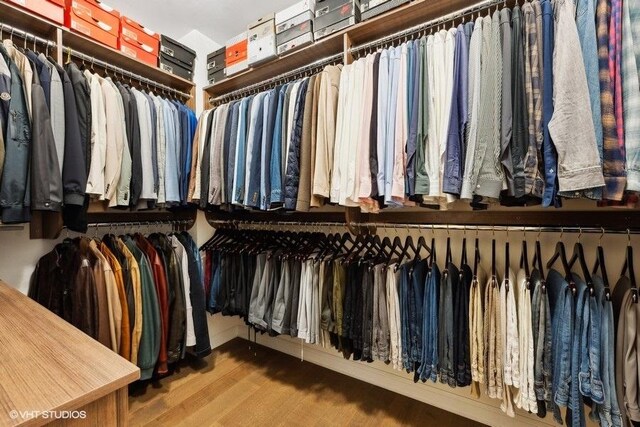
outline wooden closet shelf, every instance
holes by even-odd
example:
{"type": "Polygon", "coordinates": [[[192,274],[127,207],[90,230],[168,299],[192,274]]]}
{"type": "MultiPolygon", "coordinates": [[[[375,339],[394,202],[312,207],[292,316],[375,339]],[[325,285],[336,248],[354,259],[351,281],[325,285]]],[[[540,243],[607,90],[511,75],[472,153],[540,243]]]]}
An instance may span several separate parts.
{"type": "Polygon", "coordinates": [[[253,84],[261,82],[329,56],[344,52],[345,48],[344,37],[347,36],[351,44],[355,46],[370,42],[456,11],[479,2],[467,0],[414,0],[412,2],[333,34],[306,47],[274,60],[265,63],[204,88],[205,92],[211,97],[217,97],[253,84]]]}
{"type": "MultiPolygon", "coordinates": [[[[66,51],[67,47],[129,71],[178,90],[189,93],[196,85],[192,82],[167,72],[161,69],[139,61],[107,46],[101,44],[86,37],[38,16],[4,1],[0,0],[0,22],[56,43],[61,42],[66,49],[58,59],[62,58],[66,59],[66,51]]],[[[9,34],[5,31],[2,38],[8,38],[9,34]]],[[[27,43],[27,47],[32,46],[32,43],[27,43]]]]}
{"type": "MultiPolygon", "coordinates": [[[[83,35],[73,32],[64,27],[62,37],[64,48],[63,55],[66,62],[67,48],[80,52],[111,64],[154,81],[178,90],[189,93],[194,86],[194,83],[156,67],[151,66],[136,59],[130,57],[108,46],[97,43],[83,35]]],[[[129,81],[128,76],[124,76],[123,81],[129,81]]],[[[108,74],[114,74],[110,70],[108,74]]],[[[87,66],[91,65],[86,61],[87,66]]]]}

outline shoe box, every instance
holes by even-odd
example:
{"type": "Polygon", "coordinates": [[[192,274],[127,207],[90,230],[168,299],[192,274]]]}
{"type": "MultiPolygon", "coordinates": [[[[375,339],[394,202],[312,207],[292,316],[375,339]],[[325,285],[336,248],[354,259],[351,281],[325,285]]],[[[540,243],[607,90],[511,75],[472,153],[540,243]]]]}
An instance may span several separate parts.
{"type": "Polygon", "coordinates": [[[158,58],[160,46],[160,35],[148,29],[130,18],[122,16],[121,21],[119,44],[120,51],[131,57],[139,60],[153,66],[158,66],[158,58]]]}
{"type": "Polygon", "coordinates": [[[118,41],[120,30],[120,13],[99,0],[66,0],[65,21],[65,25],[73,31],[84,35],[90,38],[106,45],[114,49],[118,49],[118,41]]]}
{"type": "Polygon", "coordinates": [[[161,35],[160,42],[160,50],[159,63],[160,68],[168,72],[179,76],[188,80],[192,80],[196,56],[196,52],[184,45],[164,35],[161,35]]]}
{"type": "Polygon", "coordinates": [[[62,25],[64,24],[65,9],[65,0],[6,0],[7,2],[18,6],[22,8],[47,19],[57,24],[62,25]]]}
{"type": "Polygon", "coordinates": [[[281,55],[297,48],[305,46],[313,42],[313,21],[315,14],[316,0],[303,0],[296,3],[288,8],[275,14],[277,54],[281,55]]]}
{"type": "Polygon", "coordinates": [[[277,50],[279,56],[283,55],[293,50],[306,46],[314,42],[313,33],[307,32],[298,37],[295,38],[278,46],[277,50]]]}
{"type": "Polygon", "coordinates": [[[364,21],[372,18],[404,4],[409,2],[411,0],[361,0],[361,19],[364,21]]]}
{"type": "Polygon", "coordinates": [[[208,73],[208,82],[209,84],[213,84],[218,83],[223,80],[226,79],[226,72],[225,68],[220,70],[214,71],[209,70],[208,73]]]}
{"type": "Polygon", "coordinates": [[[223,47],[207,55],[207,73],[208,79],[210,84],[216,83],[225,78],[226,54],[226,47],[223,47]]]}
{"type": "Polygon", "coordinates": [[[248,26],[248,65],[252,66],[273,58],[277,56],[276,45],[275,18],[275,14],[272,13],[254,22],[248,26]]]}
{"type": "Polygon", "coordinates": [[[248,69],[248,47],[247,32],[244,32],[228,40],[226,44],[226,60],[225,58],[226,75],[229,76],[248,69]]]}
{"type": "Polygon", "coordinates": [[[352,17],[347,19],[340,21],[334,24],[323,28],[314,32],[314,39],[318,40],[349,27],[355,25],[359,21],[354,17],[352,17]]]}
{"type": "Polygon", "coordinates": [[[317,39],[325,36],[354,24],[360,22],[360,4],[359,0],[326,0],[322,3],[323,7],[319,10],[316,10],[316,15],[314,19],[314,38],[317,39]]]}

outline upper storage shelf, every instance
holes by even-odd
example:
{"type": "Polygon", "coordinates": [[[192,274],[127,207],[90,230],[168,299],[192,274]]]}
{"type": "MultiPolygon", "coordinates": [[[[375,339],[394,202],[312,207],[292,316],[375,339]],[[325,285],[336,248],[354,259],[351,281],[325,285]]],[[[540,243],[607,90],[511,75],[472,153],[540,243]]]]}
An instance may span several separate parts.
{"type": "MultiPolygon", "coordinates": [[[[64,57],[66,61],[66,49],[69,48],[124,69],[180,91],[188,93],[193,89],[194,83],[155,67],[149,65],[123,54],[118,51],[94,41],[80,34],[75,33],[66,28],[62,27],[4,1],[0,1],[0,22],[26,31],[34,35],[65,46],[64,57]]],[[[1,38],[6,38],[10,36],[5,32],[1,38]]]]}
{"type": "Polygon", "coordinates": [[[415,0],[410,3],[326,37],[304,48],[263,64],[204,88],[205,92],[210,96],[214,98],[304,66],[317,60],[344,52],[346,48],[344,40],[345,33],[352,45],[356,46],[390,35],[402,30],[442,16],[477,3],[477,0],[415,0]]]}

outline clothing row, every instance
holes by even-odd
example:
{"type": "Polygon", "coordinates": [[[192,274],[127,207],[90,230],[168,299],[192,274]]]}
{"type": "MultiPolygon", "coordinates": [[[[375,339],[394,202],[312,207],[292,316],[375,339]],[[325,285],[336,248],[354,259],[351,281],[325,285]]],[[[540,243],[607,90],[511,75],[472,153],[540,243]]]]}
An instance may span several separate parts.
{"type": "Polygon", "coordinates": [[[211,192],[193,194],[201,205],[232,205],[255,209],[305,210],[329,202],[375,212],[384,207],[412,206],[418,203],[443,207],[457,199],[470,200],[476,207],[497,200],[508,206],[539,204],[559,207],[563,197],[621,201],[626,191],[640,192],[640,29],[640,2],[636,0],[580,0],[576,6],[572,0],[533,0],[511,9],[505,8],[445,30],[367,55],[346,66],[328,66],[322,73],[217,107],[200,116],[200,147],[220,155],[200,154],[197,164],[211,192]]]}
{"type": "Polygon", "coordinates": [[[521,269],[495,270],[495,260],[488,278],[480,266],[477,245],[475,258],[467,260],[465,241],[460,262],[453,261],[448,240],[445,262],[439,265],[435,255],[435,243],[416,249],[415,245],[382,243],[373,236],[347,244],[344,237],[319,234],[221,230],[204,246],[207,307],[210,312],[242,316],[249,325],[272,336],[287,335],[326,347],[334,347],[348,359],[370,362],[377,360],[414,375],[414,382],[431,380],[455,387],[470,387],[474,398],[483,393],[502,402],[502,411],[514,417],[516,407],[545,417],[548,411],[562,424],[561,407],[566,407],[568,425],[585,425],[585,403],[591,406],[590,418],[604,426],[625,426],[638,419],[636,343],[637,321],[633,324],[638,306],[632,302],[633,289],[638,289],[625,274],[611,293],[607,279],[590,272],[586,281],[570,270],[562,274],[553,269],[545,274],[538,243],[533,269],[524,254],[521,269]],[[430,251],[425,259],[420,258],[423,247],[430,251]]]}
{"type": "Polygon", "coordinates": [[[198,357],[204,357],[211,352],[206,316],[202,261],[196,244],[187,232],[170,234],[153,233],[147,237],[140,234],[119,236],[106,235],[100,240],[86,238],[66,239],[38,261],[28,293],[31,298],[140,368],[142,380],[161,377],[169,373],[178,361],[185,357],[187,348],[198,357]]]}
{"type": "Polygon", "coordinates": [[[107,200],[110,207],[131,208],[148,208],[159,204],[173,206],[185,203],[190,170],[191,153],[190,149],[196,122],[195,114],[183,104],[134,88],[111,77],[101,77],[90,69],[81,70],[73,61],[61,66],[50,57],[16,47],[11,40],[4,40],[0,47],[0,197],[1,220],[5,223],[29,222],[31,211],[62,211],[65,225],[75,231],[86,232],[86,213],[90,199],[107,200]]]}

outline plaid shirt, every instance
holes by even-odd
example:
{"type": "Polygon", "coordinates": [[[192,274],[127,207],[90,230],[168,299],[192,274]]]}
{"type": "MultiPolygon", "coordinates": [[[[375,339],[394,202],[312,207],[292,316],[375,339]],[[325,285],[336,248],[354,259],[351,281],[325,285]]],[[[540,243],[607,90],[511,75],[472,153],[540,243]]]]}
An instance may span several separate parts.
{"type": "Polygon", "coordinates": [[[624,150],[619,144],[614,102],[614,84],[611,80],[609,46],[609,25],[611,14],[609,0],[598,0],[596,15],[599,59],[601,100],[603,135],[603,148],[605,185],[604,198],[610,200],[621,200],[623,195],[626,183],[625,160],[624,150]]]}
{"type": "Polygon", "coordinates": [[[525,158],[525,193],[542,198],[544,187],[543,175],[540,170],[544,165],[541,152],[542,144],[542,107],[540,62],[541,58],[538,42],[538,32],[536,15],[531,2],[526,2],[522,7],[524,19],[525,61],[525,87],[527,98],[529,137],[528,151],[525,158]]]}
{"type": "Polygon", "coordinates": [[[622,22],[622,84],[623,90],[625,145],[627,177],[627,191],[640,191],[640,70],[640,49],[637,58],[635,51],[640,44],[640,31],[634,34],[633,25],[640,25],[638,21],[632,19],[632,11],[635,18],[640,18],[640,1],[635,1],[631,7],[629,1],[623,1],[622,22]]]}

